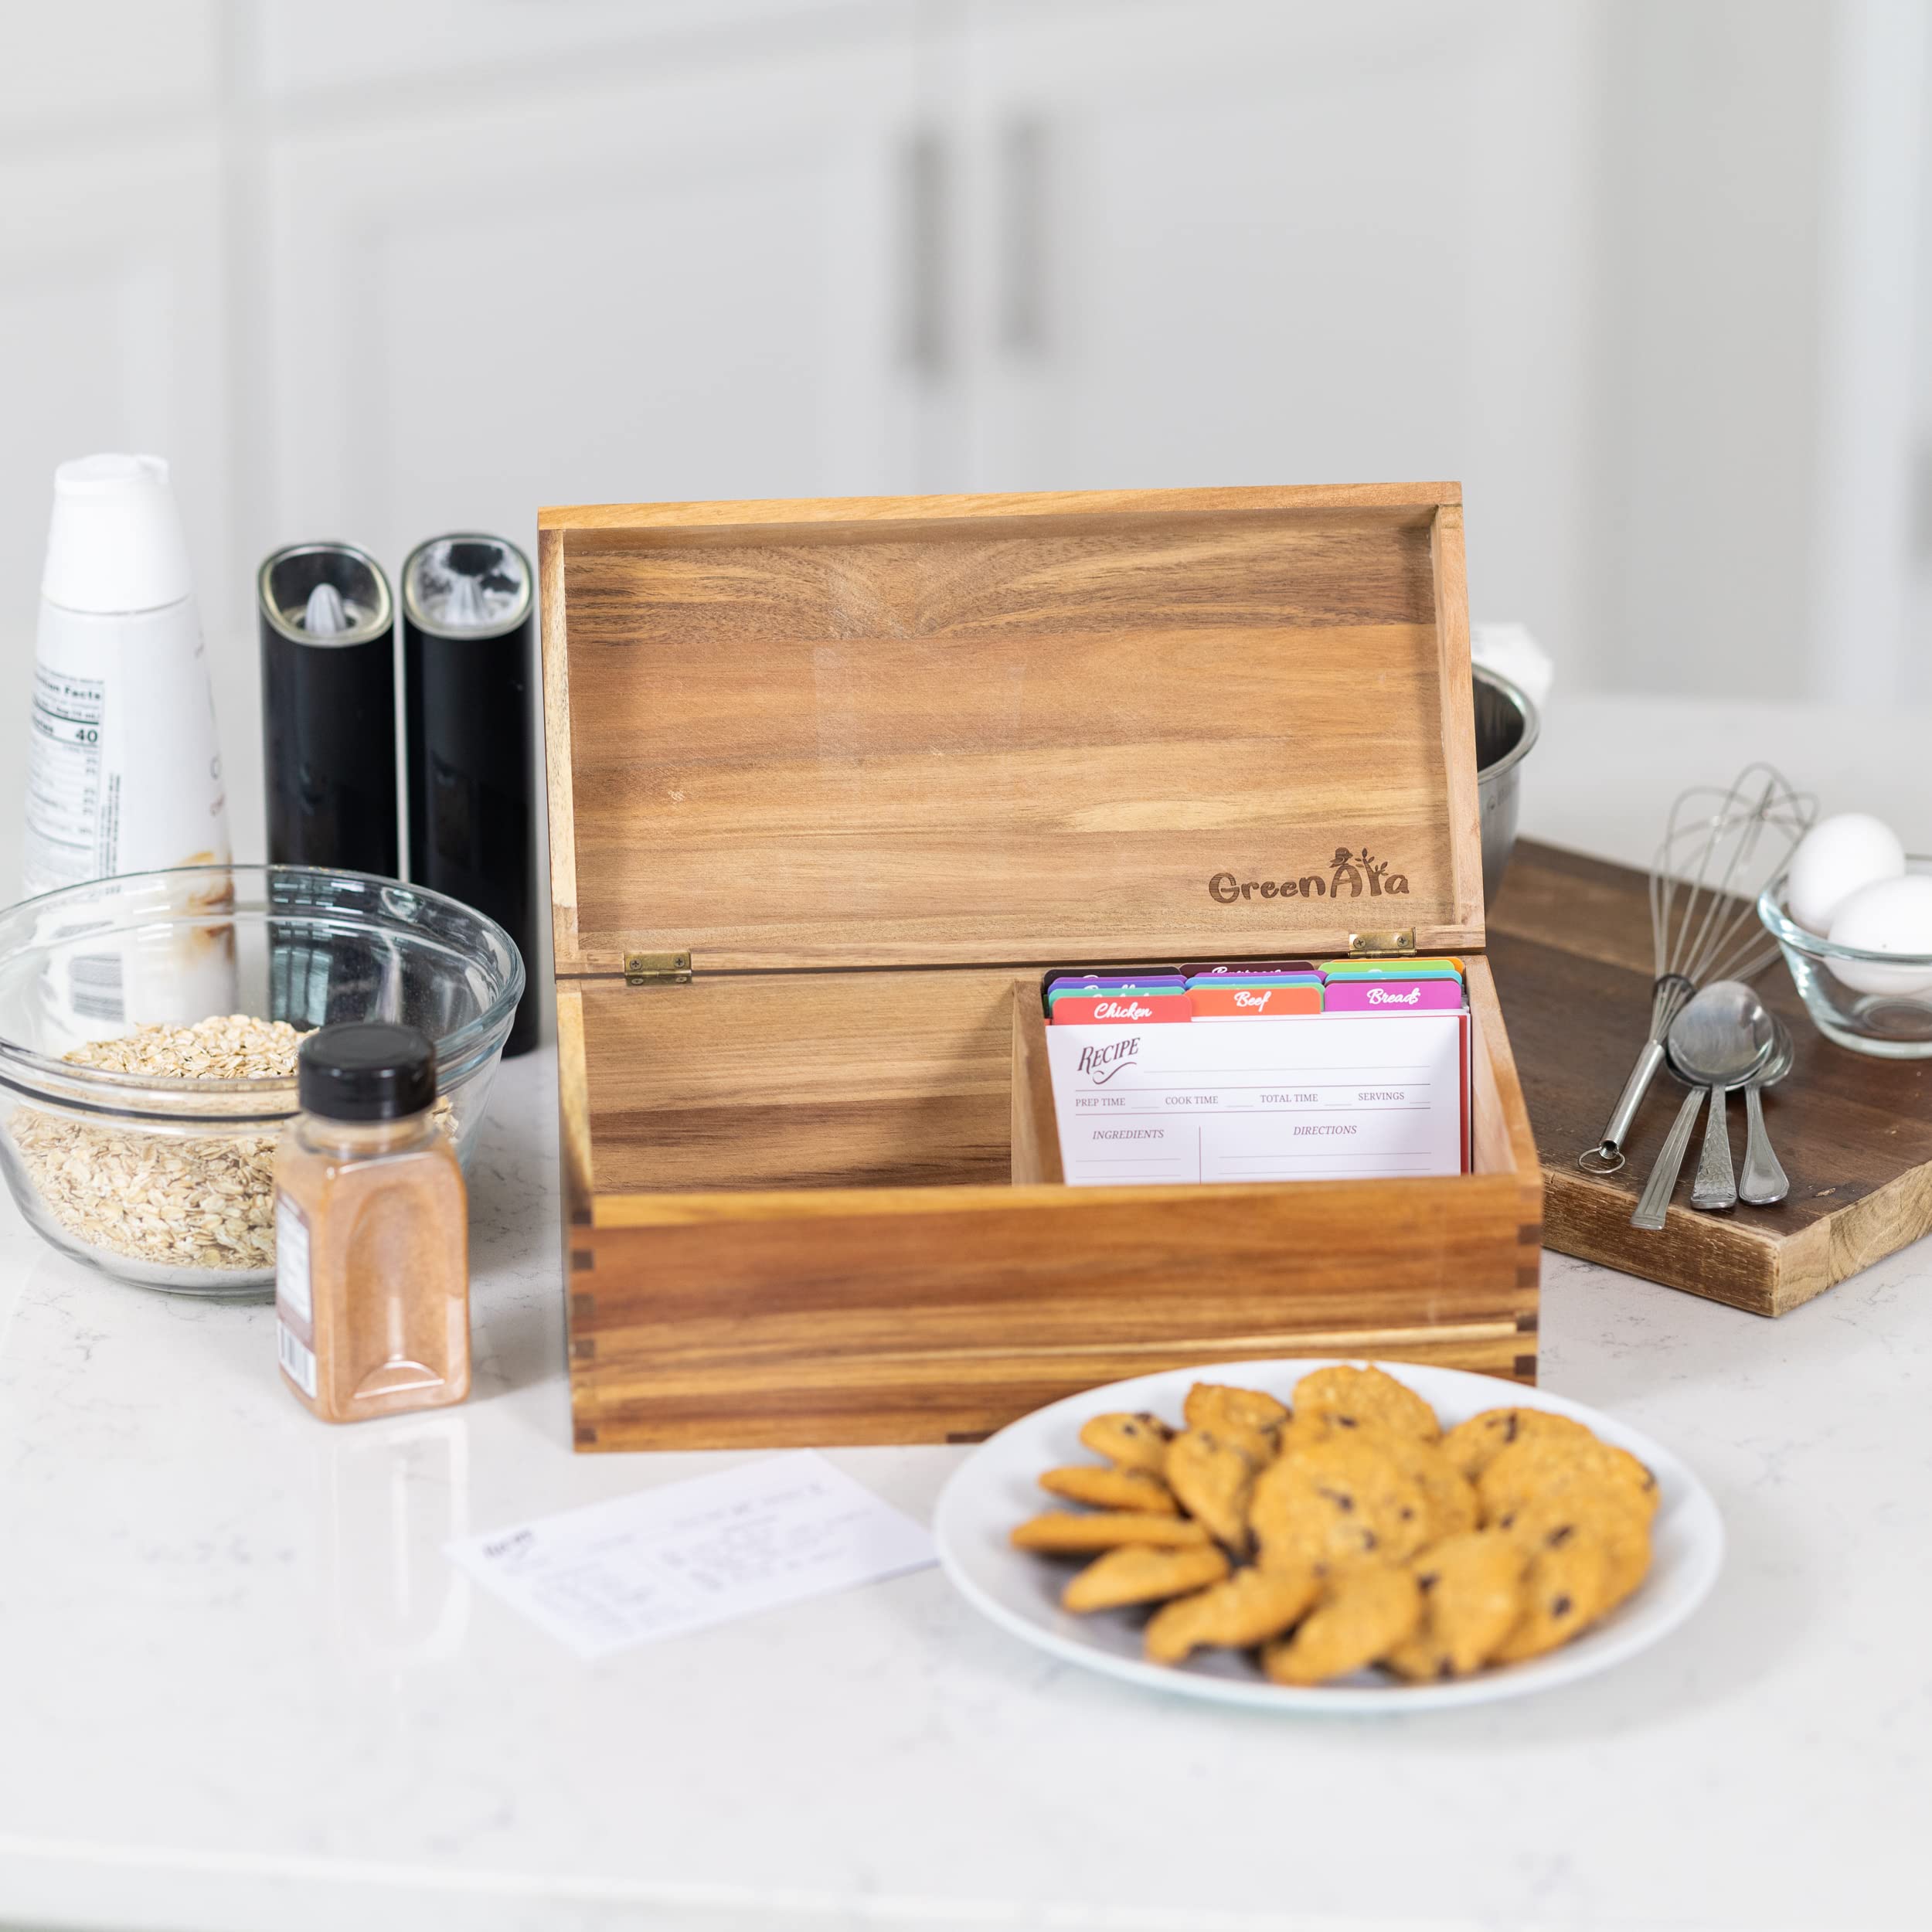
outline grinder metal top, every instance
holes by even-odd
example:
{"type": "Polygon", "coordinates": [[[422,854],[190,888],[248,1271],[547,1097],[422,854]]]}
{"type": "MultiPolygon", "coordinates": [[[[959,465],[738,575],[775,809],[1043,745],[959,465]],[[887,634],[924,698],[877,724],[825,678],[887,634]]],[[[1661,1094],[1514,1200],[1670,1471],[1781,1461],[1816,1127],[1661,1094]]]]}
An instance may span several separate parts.
{"type": "Polygon", "coordinates": [[[504,539],[478,534],[454,534],[431,539],[416,547],[405,563],[402,580],[404,611],[410,623],[431,636],[485,639],[503,634],[523,622],[530,612],[533,575],[527,560],[516,546],[504,539]]]}

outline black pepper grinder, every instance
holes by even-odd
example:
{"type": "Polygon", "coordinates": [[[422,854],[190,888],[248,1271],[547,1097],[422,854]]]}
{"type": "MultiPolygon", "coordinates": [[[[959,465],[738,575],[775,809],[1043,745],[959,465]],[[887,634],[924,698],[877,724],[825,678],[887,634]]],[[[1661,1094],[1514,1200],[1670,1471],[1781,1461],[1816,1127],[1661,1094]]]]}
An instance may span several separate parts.
{"type": "Polygon", "coordinates": [[[396,763],[393,605],[389,582],[372,557],[345,543],[308,543],[287,547],[267,557],[258,574],[258,626],[261,651],[267,856],[271,863],[344,869],[390,877],[400,876],[400,821],[396,763]]]}
{"type": "Polygon", "coordinates": [[[527,985],[504,1049],[514,1056],[536,1045],[538,1005],[534,985],[536,948],[533,576],[524,553],[505,539],[457,533],[426,541],[411,553],[401,573],[410,880],[458,899],[503,926],[524,958],[527,985]]]}

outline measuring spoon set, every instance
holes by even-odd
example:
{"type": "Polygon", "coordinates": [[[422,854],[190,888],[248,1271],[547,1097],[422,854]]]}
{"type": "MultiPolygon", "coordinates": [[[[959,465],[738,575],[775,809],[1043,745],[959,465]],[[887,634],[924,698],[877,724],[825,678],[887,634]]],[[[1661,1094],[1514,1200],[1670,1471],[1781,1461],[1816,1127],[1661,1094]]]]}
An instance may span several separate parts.
{"type": "Polygon", "coordinates": [[[1761,1088],[1783,1079],[1791,1069],[1794,1049],[1789,1031],[1767,1008],[1753,988],[1740,980],[1719,980],[1696,992],[1671,1022],[1665,1042],[1668,1064],[1689,1087],[1631,1219],[1632,1226],[1661,1230],[1706,1096],[1711,1104],[1690,1199],[1693,1209],[1723,1213],[1738,1204],[1773,1206],[1785,1199],[1790,1185],[1766,1133],[1760,1100],[1761,1088]],[[1740,1089],[1745,1093],[1748,1139],[1741,1182],[1733,1171],[1727,1112],[1727,1095],[1740,1089]]]}

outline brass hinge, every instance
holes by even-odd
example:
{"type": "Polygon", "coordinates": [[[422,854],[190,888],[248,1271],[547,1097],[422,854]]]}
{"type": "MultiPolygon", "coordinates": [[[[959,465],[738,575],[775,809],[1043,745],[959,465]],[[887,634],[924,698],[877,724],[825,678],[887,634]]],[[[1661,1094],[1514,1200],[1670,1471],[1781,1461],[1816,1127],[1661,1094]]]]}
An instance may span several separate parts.
{"type": "Polygon", "coordinates": [[[626,951],[624,954],[624,979],[628,988],[689,984],[692,976],[691,955],[688,950],[673,952],[626,951]]]}
{"type": "Polygon", "coordinates": [[[1349,942],[1351,957],[1412,956],[1417,952],[1413,929],[1352,934],[1349,942]]]}

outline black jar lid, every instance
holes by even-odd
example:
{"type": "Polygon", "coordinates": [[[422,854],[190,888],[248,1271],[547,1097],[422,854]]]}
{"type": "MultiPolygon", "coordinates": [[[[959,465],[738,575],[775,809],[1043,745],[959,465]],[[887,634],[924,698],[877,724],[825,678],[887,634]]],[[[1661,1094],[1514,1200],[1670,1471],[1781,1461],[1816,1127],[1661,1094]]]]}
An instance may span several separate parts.
{"type": "Polygon", "coordinates": [[[303,1110],[328,1119],[345,1122],[376,1122],[399,1119],[427,1109],[437,1098],[437,1071],[434,1046],[424,1035],[409,1026],[386,1022],[343,1022],[322,1026],[302,1039],[298,1057],[298,1097],[303,1110]]]}

